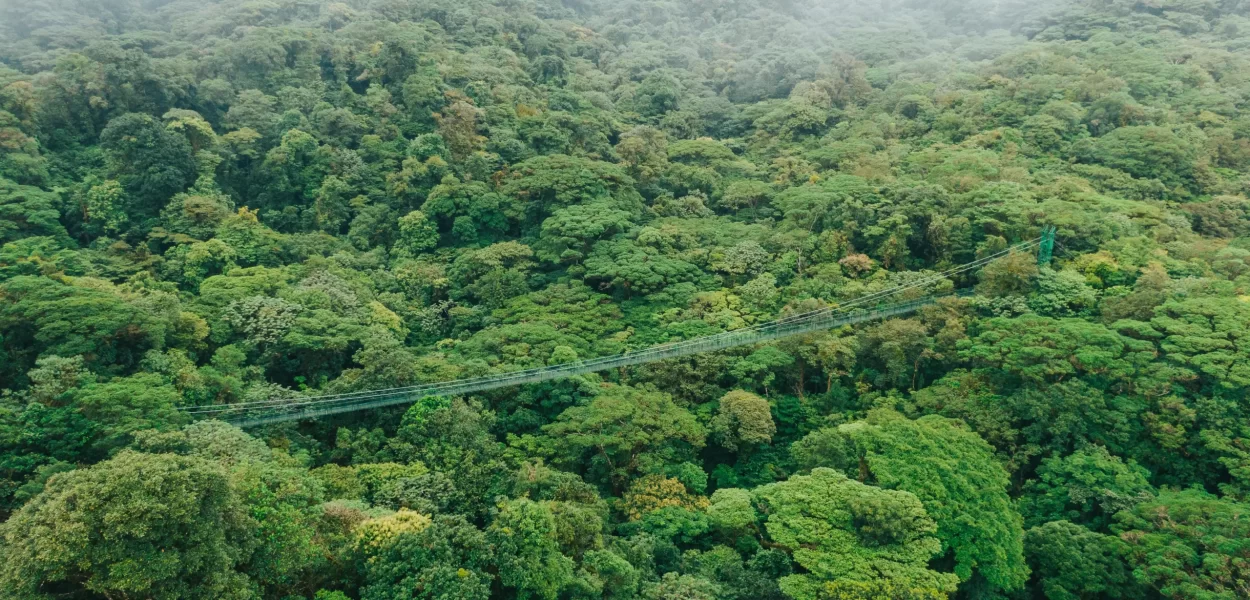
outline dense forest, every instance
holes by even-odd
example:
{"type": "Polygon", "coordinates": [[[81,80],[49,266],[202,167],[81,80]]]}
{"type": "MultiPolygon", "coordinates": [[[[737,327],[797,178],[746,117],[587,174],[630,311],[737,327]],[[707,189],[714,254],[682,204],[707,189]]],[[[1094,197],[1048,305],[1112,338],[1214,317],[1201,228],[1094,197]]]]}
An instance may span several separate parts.
{"type": "Polygon", "coordinates": [[[0,595],[7,599],[540,600],[1232,600],[1250,597],[1250,1],[1210,0],[0,0],[0,595]],[[1053,261],[1022,251],[945,282],[934,291],[965,290],[913,314],[751,346],[463,397],[430,397],[402,406],[245,429],[186,409],[416,385],[567,363],[751,326],[921,280],[1028,240],[1057,227],[1053,261]]]}

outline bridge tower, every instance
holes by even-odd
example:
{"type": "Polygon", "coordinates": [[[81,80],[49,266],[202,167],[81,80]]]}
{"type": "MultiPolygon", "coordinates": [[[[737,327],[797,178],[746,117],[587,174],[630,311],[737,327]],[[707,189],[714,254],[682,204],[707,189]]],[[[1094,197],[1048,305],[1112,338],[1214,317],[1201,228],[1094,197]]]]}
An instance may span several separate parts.
{"type": "Polygon", "coordinates": [[[1037,259],[1039,267],[1049,265],[1053,257],[1053,252],[1055,240],[1056,226],[1044,226],[1042,230],[1037,259]]]}

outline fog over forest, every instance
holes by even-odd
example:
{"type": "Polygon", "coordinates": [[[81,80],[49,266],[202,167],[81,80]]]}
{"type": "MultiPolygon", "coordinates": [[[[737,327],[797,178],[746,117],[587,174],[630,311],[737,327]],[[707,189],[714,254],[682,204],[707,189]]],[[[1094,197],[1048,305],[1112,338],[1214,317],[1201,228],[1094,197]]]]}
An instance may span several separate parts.
{"type": "Polygon", "coordinates": [[[18,600],[1245,600],[1250,584],[1250,0],[0,0],[0,598],[18,600]],[[570,369],[672,343],[766,331],[776,319],[820,325],[709,351],[538,382],[436,395],[393,390],[521,371],[570,369]]]}

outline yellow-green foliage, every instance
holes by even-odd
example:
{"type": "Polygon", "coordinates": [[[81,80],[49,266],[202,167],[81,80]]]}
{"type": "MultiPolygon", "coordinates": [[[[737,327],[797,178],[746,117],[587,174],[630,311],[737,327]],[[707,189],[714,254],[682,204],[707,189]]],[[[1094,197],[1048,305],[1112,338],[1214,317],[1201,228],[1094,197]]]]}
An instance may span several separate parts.
{"type": "Polygon", "coordinates": [[[356,548],[367,555],[371,555],[390,545],[402,535],[419,533],[425,529],[432,523],[429,516],[405,509],[402,509],[392,514],[367,520],[357,526],[354,541],[356,548]]]}

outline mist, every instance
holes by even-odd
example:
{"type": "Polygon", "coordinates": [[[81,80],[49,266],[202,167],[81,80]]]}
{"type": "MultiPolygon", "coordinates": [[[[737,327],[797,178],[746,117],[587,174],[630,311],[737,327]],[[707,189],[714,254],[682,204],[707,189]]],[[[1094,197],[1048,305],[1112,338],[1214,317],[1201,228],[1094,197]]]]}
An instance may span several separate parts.
{"type": "Polygon", "coordinates": [[[1250,5],[1246,0],[0,0],[0,597],[17,600],[984,600],[1230,600],[1247,597],[1250,526],[1250,5]]]}

